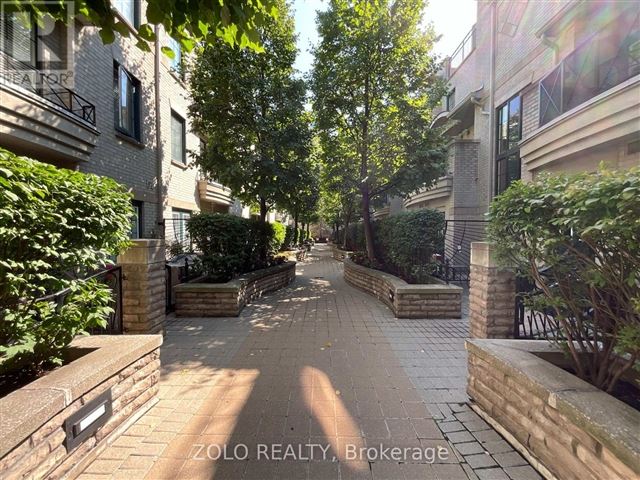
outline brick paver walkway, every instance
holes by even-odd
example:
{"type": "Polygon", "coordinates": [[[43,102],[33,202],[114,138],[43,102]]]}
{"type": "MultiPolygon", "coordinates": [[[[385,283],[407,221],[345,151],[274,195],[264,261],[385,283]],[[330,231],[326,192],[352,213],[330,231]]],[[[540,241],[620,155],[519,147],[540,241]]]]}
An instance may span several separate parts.
{"type": "Polygon", "coordinates": [[[358,479],[536,479],[541,478],[509,445],[465,404],[466,356],[463,343],[467,332],[467,320],[396,320],[384,305],[366,294],[344,284],[341,264],[331,258],[327,247],[319,245],[309,261],[298,265],[298,277],[292,285],[247,307],[240,318],[214,319],[179,319],[170,321],[161,355],[163,363],[159,402],[100,455],[80,477],[84,479],[120,478],[133,479],[358,479]]]}

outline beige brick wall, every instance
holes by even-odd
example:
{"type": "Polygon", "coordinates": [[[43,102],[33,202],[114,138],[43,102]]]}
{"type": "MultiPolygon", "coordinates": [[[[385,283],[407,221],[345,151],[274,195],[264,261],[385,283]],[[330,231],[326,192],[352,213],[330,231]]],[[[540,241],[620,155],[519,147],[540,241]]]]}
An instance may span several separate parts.
{"type": "Polygon", "coordinates": [[[34,432],[21,444],[0,460],[0,469],[3,479],[10,480],[28,478],[41,478],[56,479],[65,477],[84,457],[128,418],[157,394],[160,369],[159,348],[142,357],[82,396],[69,405],[34,432]],[[79,410],[81,406],[111,388],[113,414],[106,424],[99,429],[72,452],[68,452],[63,444],[65,437],[63,422],[73,413],[79,410]]]}
{"type": "Polygon", "coordinates": [[[223,284],[190,283],[178,285],[175,290],[176,308],[176,317],[234,317],[239,315],[245,305],[269,292],[285,287],[295,279],[295,262],[287,262],[286,264],[243,275],[239,279],[223,284]]]}
{"type": "MultiPolygon", "coordinates": [[[[601,438],[619,432],[606,432],[605,424],[613,420],[590,415],[585,412],[577,412],[565,404],[559,409],[553,392],[538,381],[545,374],[557,390],[562,393],[563,371],[551,365],[545,366],[543,371],[536,360],[521,364],[509,366],[468,342],[468,393],[475,403],[512,436],[537,460],[560,480],[625,480],[638,478],[640,467],[633,458],[633,445],[626,446],[628,455],[619,457],[601,438]],[[556,368],[561,372],[553,376],[549,369],[556,368]]],[[[605,393],[597,390],[582,381],[583,387],[566,384],[565,393],[586,392],[589,387],[593,389],[593,400],[601,403],[602,410],[597,411],[602,415],[618,415],[620,410],[612,405],[609,412],[606,407],[605,393]]],[[[627,416],[626,421],[636,420],[633,416],[627,416]]],[[[616,418],[617,422],[625,422],[624,418],[616,418]]]]}
{"type": "Polygon", "coordinates": [[[461,318],[461,298],[462,288],[443,285],[439,289],[437,285],[428,285],[434,288],[422,288],[418,285],[410,285],[396,277],[355,264],[350,259],[344,259],[344,277],[346,282],[376,297],[388,306],[394,313],[397,318],[437,318],[441,319],[456,318],[461,318]]]}

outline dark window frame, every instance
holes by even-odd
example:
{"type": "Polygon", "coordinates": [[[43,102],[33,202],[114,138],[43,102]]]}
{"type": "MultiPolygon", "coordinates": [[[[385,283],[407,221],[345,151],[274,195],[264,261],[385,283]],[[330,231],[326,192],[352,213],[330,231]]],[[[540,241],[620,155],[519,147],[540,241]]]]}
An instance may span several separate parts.
{"type": "Polygon", "coordinates": [[[522,165],[520,155],[519,143],[522,138],[522,126],[523,108],[522,95],[517,93],[504,102],[495,110],[496,118],[494,127],[496,133],[495,150],[496,154],[495,167],[495,185],[494,194],[498,195],[508,188],[511,182],[521,178],[521,169],[522,165]],[[518,115],[518,139],[513,146],[509,146],[509,121],[511,113],[509,107],[512,101],[517,98],[519,102],[518,115]],[[507,146],[506,150],[500,152],[500,143],[501,111],[507,105],[507,130],[506,134],[507,146]],[[516,176],[510,180],[509,159],[514,156],[517,156],[518,167],[516,176]],[[504,185],[501,189],[501,177],[504,177],[504,185]],[[501,168],[505,170],[503,175],[501,168]]]}
{"type": "Polygon", "coordinates": [[[187,165],[187,159],[186,136],[186,119],[174,110],[172,108],[171,113],[171,143],[171,158],[172,162],[178,163],[183,165],[187,165]],[[179,121],[181,125],[182,150],[181,155],[182,158],[179,160],[174,158],[173,153],[173,123],[174,119],[179,121]]]}
{"type": "Polygon", "coordinates": [[[120,18],[130,25],[135,29],[138,30],[141,24],[141,4],[140,0],[130,0],[133,4],[133,9],[134,7],[133,14],[134,18],[133,19],[133,23],[126,17],[124,13],[117,8],[114,4],[113,7],[117,13],[120,18]]]}
{"type": "Polygon", "coordinates": [[[138,215],[136,221],[138,232],[138,239],[144,238],[143,226],[144,224],[143,220],[144,218],[144,202],[139,200],[132,200],[132,205],[138,209],[138,215]]]}
{"type": "Polygon", "coordinates": [[[134,76],[122,65],[114,60],[114,126],[116,131],[139,142],[142,142],[141,133],[141,82],[134,76]],[[133,89],[132,96],[133,103],[132,110],[132,129],[129,130],[120,125],[120,101],[122,93],[120,89],[120,76],[121,72],[126,75],[133,89]]]}

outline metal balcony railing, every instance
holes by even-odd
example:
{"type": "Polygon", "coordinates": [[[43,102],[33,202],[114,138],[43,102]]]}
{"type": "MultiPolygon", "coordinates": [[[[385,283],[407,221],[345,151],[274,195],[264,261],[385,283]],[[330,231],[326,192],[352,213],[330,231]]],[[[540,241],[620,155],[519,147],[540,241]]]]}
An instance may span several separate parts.
{"type": "Polygon", "coordinates": [[[77,117],[96,126],[96,110],[93,104],[72,90],[59,84],[45,71],[39,70],[28,64],[17,60],[4,52],[0,51],[0,69],[2,70],[1,81],[5,83],[12,83],[33,93],[51,102],[77,117]],[[12,78],[29,79],[34,81],[23,81],[19,83],[12,81],[12,78]]]}
{"type": "Polygon", "coordinates": [[[475,25],[474,25],[451,56],[450,65],[450,75],[452,75],[455,71],[471,53],[475,47],[475,25]]]}
{"type": "Polygon", "coordinates": [[[539,86],[540,97],[539,116],[540,127],[555,118],[640,73],[640,13],[633,18],[615,22],[602,31],[595,33],[564,59],[559,65],[540,81],[539,86]]]}

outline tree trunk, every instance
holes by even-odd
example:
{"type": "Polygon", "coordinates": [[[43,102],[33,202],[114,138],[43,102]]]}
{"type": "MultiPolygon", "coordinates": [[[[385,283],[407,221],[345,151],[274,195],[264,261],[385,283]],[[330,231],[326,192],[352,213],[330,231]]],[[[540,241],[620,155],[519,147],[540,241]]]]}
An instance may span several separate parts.
{"type": "Polygon", "coordinates": [[[369,77],[366,75],[364,89],[364,111],[362,127],[361,167],[360,170],[360,189],[362,197],[362,211],[365,239],[368,258],[370,262],[374,262],[376,258],[374,249],[373,234],[370,215],[370,187],[368,181],[369,176],[368,167],[369,139],[368,141],[368,122],[370,113],[369,96],[369,77]]]}
{"type": "Polygon", "coordinates": [[[310,236],[310,223],[307,223],[306,226],[306,233],[307,235],[306,234],[307,240],[310,236]]]}
{"type": "Polygon", "coordinates": [[[268,210],[265,198],[260,197],[260,220],[262,223],[266,223],[266,219],[268,211],[268,210]]]}
{"type": "Polygon", "coordinates": [[[266,218],[268,210],[265,198],[260,197],[260,221],[262,225],[261,234],[263,238],[261,239],[259,251],[260,259],[263,263],[266,263],[268,255],[267,235],[266,230],[266,218]]]}
{"type": "Polygon", "coordinates": [[[342,241],[342,246],[344,250],[348,250],[348,241],[347,237],[348,233],[348,229],[350,224],[350,216],[345,216],[344,231],[344,233],[342,241]]]}
{"type": "Polygon", "coordinates": [[[362,210],[364,231],[367,253],[369,261],[374,262],[376,258],[373,239],[373,231],[371,223],[369,190],[368,186],[365,182],[361,188],[362,198],[362,210]]]}
{"type": "Polygon", "coordinates": [[[299,240],[298,235],[299,237],[298,230],[298,221],[299,217],[297,212],[294,216],[294,244],[296,247],[299,243],[299,240]]]}

